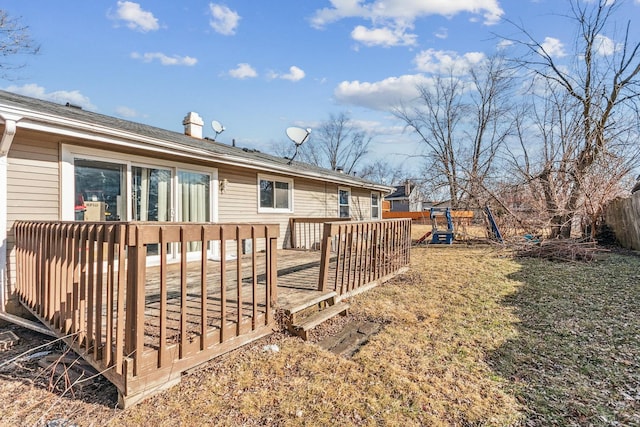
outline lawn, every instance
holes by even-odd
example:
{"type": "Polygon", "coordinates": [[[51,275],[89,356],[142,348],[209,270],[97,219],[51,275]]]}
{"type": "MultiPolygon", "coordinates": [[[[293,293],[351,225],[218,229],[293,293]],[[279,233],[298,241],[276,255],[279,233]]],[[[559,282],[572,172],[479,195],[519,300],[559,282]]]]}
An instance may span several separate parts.
{"type": "Polygon", "coordinates": [[[0,374],[1,424],[32,425],[47,419],[65,418],[82,425],[252,425],[460,425],[532,425],[640,425],[640,256],[610,254],[590,264],[564,264],[532,259],[513,259],[491,246],[457,244],[414,248],[410,272],[376,289],[351,299],[351,313],[317,331],[316,340],[352,321],[369,320],[384,325],[351,359],[335,355],[312,343],[278,333],[215,360],[185,376],[177,386],[124,412],[77,399],[57,399],[55,394],[29,388],[0,374]],[[32,396],[26,412],[23,393],[39,393],[37,399],[32,396]],[[279,352],[264,351],[270,343],[278,346],[279,352]]]}

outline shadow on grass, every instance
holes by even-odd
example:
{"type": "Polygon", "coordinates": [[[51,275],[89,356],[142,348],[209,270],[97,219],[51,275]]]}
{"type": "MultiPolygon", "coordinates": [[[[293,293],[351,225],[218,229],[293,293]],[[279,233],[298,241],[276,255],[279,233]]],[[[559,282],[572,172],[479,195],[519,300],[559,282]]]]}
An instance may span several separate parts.
{"type": "Polygon", "coordinates": [[[510,307],[520,320],[517,337],[505,343],[491,356],[490,363],[497,372],[509,381],[519,401],[526,409],[526,425],[640,425],[640,257],[611,254],[603,260],[587,264],[579,263],[561,263],[535,259],[520,259],[521,269],[509,277],[522,283],[518,291],[504,299],[503,304],[510,307]]]}

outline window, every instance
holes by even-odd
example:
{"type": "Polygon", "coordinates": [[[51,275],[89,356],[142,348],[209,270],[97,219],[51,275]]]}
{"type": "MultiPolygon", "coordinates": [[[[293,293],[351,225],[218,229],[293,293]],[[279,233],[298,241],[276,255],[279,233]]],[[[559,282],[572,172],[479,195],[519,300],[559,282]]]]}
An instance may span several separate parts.
{"type": "Polygon", "coordinates": [[[277,212],[288,213],[293,212],[293,180],[283,178],[260,175],[258,176],[259,192],[259,212],[277,212]]]}
{"type": "Polygon", "coordinates": [[[374,219],[379,219],[380,217],[380,201],[379,194],[377,193],[371,193],[371,218],[374,219]]]}
{"type": "Polygon", "coordinates": [[[75,162],[74,176],[75,198],[75,221],[115,221],[126,220],[126,165],[118,163],[77,158],[75,162]]]}
{"type": "Polygon", "coordinates": [[[350,189],[346,188],[338,188],[338,199],[339,217],[344,218],[350,218],[350,189]]]}

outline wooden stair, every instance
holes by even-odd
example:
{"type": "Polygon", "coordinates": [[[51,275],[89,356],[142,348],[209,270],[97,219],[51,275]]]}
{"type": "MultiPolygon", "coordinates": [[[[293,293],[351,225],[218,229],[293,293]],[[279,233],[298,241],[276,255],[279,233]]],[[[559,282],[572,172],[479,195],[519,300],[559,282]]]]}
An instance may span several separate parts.
{"type": "Polygon", "coordinates": [[[320,294],[296,306],[285,309],[288,330],[293,334],[299,336],[304,340],[308,340],[308,332],[315,327],[339,314],[346,314],[349,307],[348,303],[340,302],[336,302],[337,293],[333,291],[324,294],[320,294]]]}

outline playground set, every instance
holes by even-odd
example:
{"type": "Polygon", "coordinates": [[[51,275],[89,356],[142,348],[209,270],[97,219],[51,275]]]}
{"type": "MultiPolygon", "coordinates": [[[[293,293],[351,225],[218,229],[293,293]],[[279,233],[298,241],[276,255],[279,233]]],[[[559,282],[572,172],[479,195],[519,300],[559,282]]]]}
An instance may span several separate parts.
{"type": "MultiPolygon", "coordinates": [[[[430,208],[430,217],[432,225],[432,230],[427,232],[414,243],[419,244],[427,242],[429,237],[431,238],[430,244],[453,244],[455,232],[452,217],[452,213],[450,208],[434,208],[430,208]]],[[[484,209],[490,228],[491,238],[496,241],[502,243],[503,239],[500,231],[496,223],[491,210],[487,204],[484,209]]]]}
{"type": "Polygon", "coordinates": [[[452,244],[454,239],[454,225],[452,219],[450,208],[430,208],[430,217],[432,224],[432,230],[424,234],[421,238],[416,241],[416,245],[425,242],[431,235],[431,244],[452,244]],[[442,221],[443,217],[446,222],[446,228],[443,228],[444,224],[440,225],[438,221],[442,221]]]}

